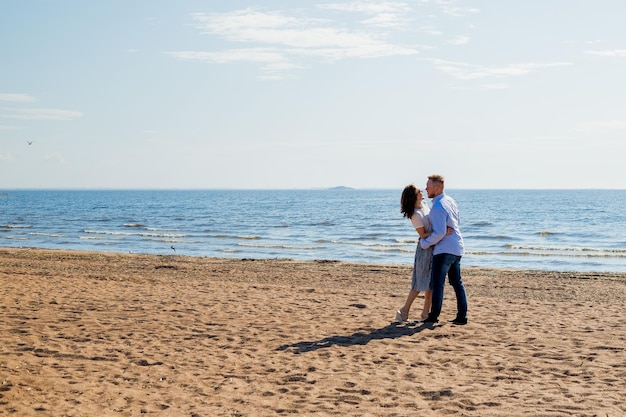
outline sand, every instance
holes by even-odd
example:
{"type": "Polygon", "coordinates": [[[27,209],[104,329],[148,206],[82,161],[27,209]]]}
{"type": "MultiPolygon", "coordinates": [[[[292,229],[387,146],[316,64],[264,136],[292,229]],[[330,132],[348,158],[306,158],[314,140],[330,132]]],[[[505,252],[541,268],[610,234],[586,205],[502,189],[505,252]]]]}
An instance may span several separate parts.
{"type": "MultiPolygon", "coordinates": [[[[392,324],[395,310],[402,305],[410,286],[411,266],[352,264],[324,261],[254,260],[14,249],[0,249],[0,415],[21,416],[603,416],[626,416],[626,274],[542,272],[463,268],[469,303],[469,325],[454,327],[455,299],[451,287],[447,285],[441,321],[434,325],[392,324]]],[[[422,298],[417,298],[413,313],[419,314],[422,298]]]]}

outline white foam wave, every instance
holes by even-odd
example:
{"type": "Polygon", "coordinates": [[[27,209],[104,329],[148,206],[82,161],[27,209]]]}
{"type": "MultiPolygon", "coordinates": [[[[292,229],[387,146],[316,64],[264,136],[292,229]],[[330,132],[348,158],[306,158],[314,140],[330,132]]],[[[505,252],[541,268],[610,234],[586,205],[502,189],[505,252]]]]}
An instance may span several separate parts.
{"type": "Polygon", "coordinates": [[[136,232],[106,231],[108,230],[94,230],[86,229],[82,232],[89,234],[103,235],[124,236],[133,236],[153,238],[183,238],[188,235],[182,234],[174,234],[158,233],[136,232]]]}
{"type": "Polygon", "coordinates": [[[602,253],[601,252],[595,253],[586,253],[580,252],[576,253],[570,252],[550,252],[528,251],[466,251],[466,254],[473,255],[488,255],[525,256],[548,257],[559,257],[582,258],[626,258],[626,254],[622,253],[608,253],[610,252],[602,253]]]}
{"type": "Polygon", "coordinates": [[[357,241],[353,242],[341,241],[334,240],[330,242],[334,244],[348,245],[368,247],[388,247],[395,248],[402,247],[406,246],[405,243],[389,243],[373,242],[369,242],[357,241]]]}
{"type": "Polygon", "coordinates": [[[258,248],[273,249],[299,250],[315,250],[324,249],[324,247],[316,246],[306,246],[284,245],[272,245],[250,244],[238,243],[237,246],[244,247],[258,248]]]}
{"type": "Polygon", "coordinates": [[[56,238],[61,237],[64,235],[56,234],[52,234],[37,232],[30,232],[29,235],[36,236],[41,236],[54,237],[56,238]]]}
{"type": "Polygon", "coordinates": [[[260,240],[261,238],[260,236],[252,235],[237,235],[217,234],[219,235],[214,235],[210,237],[219,238],[228,238],[232,239],[251,240],[260,240]]]}
{"type": "Polygon", "coordinates": [[[29,229],[33,227],[30,225],[17,225],[8,224],[0,226],[0,228],[15,229],[29,229]]]}
{"type": "Polygon", "coordinates": [[[600,248],[578,247],[564,247],[554,246],[532,245],[518,245],[508,244],[504,246],[514,250],[530,250],[547,251],[570,252],[568,251],[577,252],[598,252],[621,253],[626,254],[626,249],[618,248],[600,248]]]}
{"type": "Polygon", "coordinates": [[[415,245],[418,243],[419,239],[415,238],[395,238],[394,241],[400,244],[406,245],[404,244],[411,244],[415,245]]]}
{"type": "MultiPolygon", "coordinates": [[[[414,248],[410,250],[409,249],[399,248],[373,248],[371,249],[373,252],[386,253],[404,253],[411,254],[415,252],[414,248]]],[[[407,258],[407,263],[411,260],[407,258]]]]}
{"type": "Polygon", "coordinates": [[[562,233],[547,231],[541,231],[537,233],[540,236],[547,236],[560,234],[562,233]]]}

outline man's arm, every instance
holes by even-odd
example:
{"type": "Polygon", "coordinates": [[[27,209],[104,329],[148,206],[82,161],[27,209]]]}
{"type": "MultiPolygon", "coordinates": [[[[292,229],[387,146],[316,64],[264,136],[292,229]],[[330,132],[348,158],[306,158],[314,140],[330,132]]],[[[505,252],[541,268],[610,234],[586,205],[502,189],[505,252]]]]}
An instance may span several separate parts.
{"type": "Polygon", "coordinates": [[[420,239],[420,246],[425,249],[436,244],[445,237],[447,233],[446,220],[446,213],[440,205],[438,206],[434,206],[430,213],[430,220],[433,230],[431,234],[426,238],[420,239]]]}

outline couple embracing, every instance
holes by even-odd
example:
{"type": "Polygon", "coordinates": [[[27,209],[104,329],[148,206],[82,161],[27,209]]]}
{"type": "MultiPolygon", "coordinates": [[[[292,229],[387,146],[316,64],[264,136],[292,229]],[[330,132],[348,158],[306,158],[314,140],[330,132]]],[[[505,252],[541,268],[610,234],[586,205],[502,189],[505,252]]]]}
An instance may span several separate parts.
{"type": "Polygon", "coordinates": [[[457,303],[457,314],[452,323],[458,325],[467,325],[467,300],[464,286],[461,277],[460,261],[464,251],[463,239],[459,227],[459,212],[456,202],[444,193],[444,178],[439,175],[430,175],[425,190],[428,197],[432,199],[432,209],[428,209],[421,190],[411,184],[404,188],[401,198],[401,211],[412,223],[420,237],[416,250],[411,288],[404,306],[396,312],[396,322],[408,322],[409,311],[413,302],[420,292],[424,292],[424,305],[419,322],[437,323],[442,307],[446,274],[455,292],[457,303]]]}

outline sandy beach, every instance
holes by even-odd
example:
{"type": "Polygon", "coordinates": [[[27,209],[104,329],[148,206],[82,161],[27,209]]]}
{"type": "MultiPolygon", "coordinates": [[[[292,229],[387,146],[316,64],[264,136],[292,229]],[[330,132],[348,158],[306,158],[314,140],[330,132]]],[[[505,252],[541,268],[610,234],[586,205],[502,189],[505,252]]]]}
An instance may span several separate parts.
{"type": "MultiPolygon", "coordinates": [[[[441,321],[435,325],[393,324],[394,311],[403,304],[410,284],[411,266],[371,265],[323,261],[254,260],[14,249],[0,249],[0,415],[26,416],[448,416],[626,416],[626,274],[521,271],[463,268],[469,303],[469,325],[454,327],[455,299],[451,287],[447,285],[441,321]]],[[[418,314],[423,298],[417,298],[413,313],[418,314]]]]}

